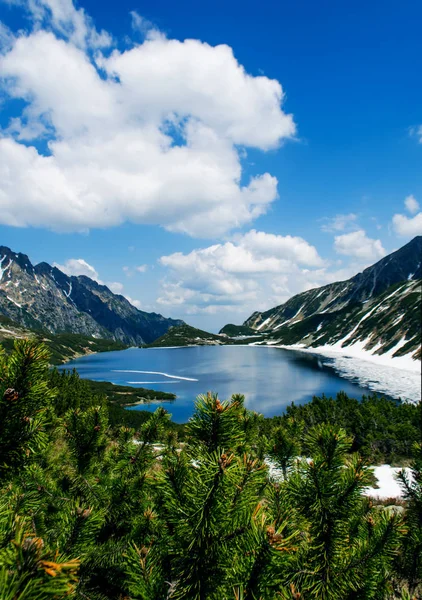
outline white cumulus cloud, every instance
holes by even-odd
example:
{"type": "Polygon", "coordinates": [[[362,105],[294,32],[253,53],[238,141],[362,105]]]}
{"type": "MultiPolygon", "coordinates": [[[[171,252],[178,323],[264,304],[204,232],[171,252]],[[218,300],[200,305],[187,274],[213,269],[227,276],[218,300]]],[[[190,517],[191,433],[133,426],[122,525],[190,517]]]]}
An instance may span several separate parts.
{"type": "MultiPolygon", "coordinates": [[[[111,44],[111,37],[105,32],[97,32],[83,9],[76,9],[70,0],[33,0],[28,4],[34,24],[33,32],[20,34],[8,43],[0,57],[0,91],[7,97],[24,101],[21,113],[13,118],[0,136],[0,223],[15,226],[40,226],[58,230],[82,231],[96,227],[111,227],[127,221],[161,225],[167,229],[200,237],[214,237],[252,221],[264,212],[277,197],[277,179],[268,173],[257,174],[245,182],[241,159],[242,147],[273,149],[296,134],[292,116],[283,111],[284,92],[279,82],[267,77],[248,74],[227,45],[212,46],[199,40],[174,40],[161,35],[147,35],[143,42],[124,51],[102,52],[99,47],[111,44]],[[39,140],[49,149],[44,154],[39,151],[39,140]]],[[[142,21],[132,13],[133,24],[141,27],[142,21]]]]}
{"type": "Polygon", "coordinates": [[[226,309],[248,312],[257,309],[268,308],[309,287],[311,279],[326,283],[325,264],[313,246],[300,237],[276,235],[252,230],[245,234],[238,236],[232,241],[194,250],[188,253],[177,252],[160,258],[160,264],[168,269],[169,275],[163,283],[162,292],[157,301],[161,305],[181,307],[187,314],[204,313],[214,313],[226,309]]]}
{"type": "Polygon", "coordinates": [[[408,195],[405,199],[404,203],[407,210],[412,214],[414,214],[418,212],[420,207],[419,203],[413,195],[408,195]]]}
{"type": "Polygon", "coordinates": [[[386,253],[379,239],[372,239],[367,236],[365,231],[360,229],[360,230],[335,237],[334,248],[337,253],[354,257],[361,260],[374,261],[383,257],[386,253]]]}
{"type": "Polygon", "coordinates": [[[393,216],[393,225],[394,229],[398,235],[405,237],[413,237],[418,235],[422,235],[422,212],[420,212],[412,218],[402,214],[397,214],[393,216]]]}
{"type": "Polygon", "coordinates": [[[57,268],[66,274],[70,276],[75,276],[84,275],[91,278],[101,284],[98,273],[95,268],[83,259],[82,258],[76,259],[72,258],[67,260],[66,260],[64,264],[53,263],[53,266],[57,268]]]}
{"type": "Polygon", "coordinates": [[[394,230],[399,236],[406,237],[413,237],[418,235],[422,235],[422,212],[418,212],[420,207],[419,203],[413,195],[409,195],[404,202],[407,211],[415,216],[409,217],[403,214],[395,214],[393,217],[392,222],[394,230]]]}
{"type": "Polygon", "coordinates": [[[48,28],[52,27],[58,33],[67,38],[74,44],[83,48],[89,47],[96,48],[102,48],[111,45],[112,39],[110,35],[104,31],[98,32],[95,27],[92,21],[83,8],[76,8],[72,0],[12,0],[12,3],[19,5],[29,13],[37,29],[44,27],[48,28]]]}

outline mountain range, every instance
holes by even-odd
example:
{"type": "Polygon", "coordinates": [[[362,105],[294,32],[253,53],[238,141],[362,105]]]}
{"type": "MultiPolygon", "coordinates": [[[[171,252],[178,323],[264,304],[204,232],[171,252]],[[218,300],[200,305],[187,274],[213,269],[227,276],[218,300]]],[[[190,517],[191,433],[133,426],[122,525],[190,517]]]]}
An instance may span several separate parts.
{"type": "Polygon", "coordinates": [[[70,333],[97,338],[116,340],[128,345],[140,345],[152,342],[167,332],[170,327],[185,324],[182,320],[168,319],[159,314],[142,311],[133,306],[124,296],[114,293],[107,287],[85,276],[70,276],[55,267],[43,262],[34,266],[25,254],[13,252],[9,247],[0,246],[0,313],[22,327],[54,333],[70,333]]]}
{"type": "Polygon", "coordinates": [[[159,314],[138,310],[124,296],[114,293],[106,286],[85,276],[70,276],[44,262],[33,266],[26,254],[16,253],[4,246],[0,246],[0,316],[3,320],[0,324],[5,338],[23,336],[25,330],[65,336],[61,338],[50,338],[59,359],[73,354],[119,348],[99,340],[118,342],[122,347],[130,345],[150,345],[154,346],[243,343],[293,345],[311,348],[324,346],[337,348],[356,347],[373,354],[388,354],[393,357],[408,355],[421,359],[422,236],[418,236],[404,246],[348,280],[330,284],[295,295],[285,303],[264,312],[255,312],[241,325],[225,325],[218,336],[190,327],[181,320],[166,318],[159,314]]]}
{"type": "Polygon", "coordinates": [[[418,236],[404,246],[348,280],[330,284],[295,295],[285,303],[264,312],[254,312],[241,326],[227,325],[219,332],[228,335],[241,335],[247,332],[263,335],[259,343],[293,345],[309,347],[334,346],[344,348],[354,345],[373,354],[389,354],[393,357],[411,354],[413,358],[421,358],[421,294],[422,272],[422,236],[418,236]]]}

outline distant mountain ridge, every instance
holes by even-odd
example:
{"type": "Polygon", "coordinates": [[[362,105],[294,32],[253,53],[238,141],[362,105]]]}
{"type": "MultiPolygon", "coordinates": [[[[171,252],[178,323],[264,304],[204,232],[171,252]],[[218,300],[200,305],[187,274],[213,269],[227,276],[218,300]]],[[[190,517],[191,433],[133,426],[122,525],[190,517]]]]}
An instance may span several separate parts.
{"type": "Polygon", "coordinates": [[[57,268],[43,262],[34,266],[25,254],[15,253],[8,247],[0,246],[0,313],[22,326],[34,329],[43,329],[53,333],[66,332],[107,339],[114,339],[129,345],[138,345],[150,343],[167,332],[170,327],[184,324],[182,320],[168,319],[159,314],[142,311],[133,306],[124,296],[114,293],[106,286],[100,284],[86,276],[68,276],[57,268]]]}
{"type": "Polygon", "coordinates": [[[264,312],[254,312],[242,325],[266,335],[267,343],[294,344],[309,347],[338,344],[344,347],[360,342],[364,350],[379,354],[391,352],[394,357],[414,352],[414,357],[420,358],[421,326],[422,236],[418,236],[409,243],[348,280],[330,284],[295,295],[285,303],[264,312]]]}

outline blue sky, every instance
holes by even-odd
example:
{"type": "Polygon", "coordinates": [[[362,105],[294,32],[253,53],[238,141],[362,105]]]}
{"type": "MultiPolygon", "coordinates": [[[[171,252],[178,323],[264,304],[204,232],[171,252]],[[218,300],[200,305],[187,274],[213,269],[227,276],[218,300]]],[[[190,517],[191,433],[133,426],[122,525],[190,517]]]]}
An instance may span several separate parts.
{"type": "Polygon", "coordinates": [[[322,2],[224,1],[208,2],[98,2],[91,0],[74,5],[70,0],[0,0],[0,242],[29,255],[32,261],[55,263],[70,273],[88,273],[130,298],[138,307],[181,318],[194,325],[214,330],[229,322],[242,322],[253,310],[264,310],[303,290],[350,276],[422,233],[422,170],[421,2],[322,2]]]}

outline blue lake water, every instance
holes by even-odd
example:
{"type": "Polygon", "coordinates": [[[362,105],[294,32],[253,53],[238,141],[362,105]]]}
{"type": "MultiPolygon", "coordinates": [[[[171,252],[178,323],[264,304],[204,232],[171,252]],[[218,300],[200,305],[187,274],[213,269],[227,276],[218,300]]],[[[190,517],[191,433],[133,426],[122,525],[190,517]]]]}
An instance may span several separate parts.
{"type": "Polygon", "coordinates": [[[146,349],[133,349],[89,355],[66,364],[62,368],[76,368],[81,377],[101,381],[109,381],[116,384],[147,388],[175,393],[177,398],[174,402],[154,403],[132,407],[131,410],[154,410],[160,404],[172,413],[174,421],[182,423],[187,421],[192,414],[194,401],[197,395],[209,391],[217,392],[222,400],[234,393],[245,394],[247,407],[269,416],[279,415],[293,401],[298,404],[307,402],[315,395],[334,396],[340,391],[359,399],[369,391],[356,383],[341,378],[317,356],[294,351],[268,347],[219,346],[201,346],[197,347],[146,349]]]}

